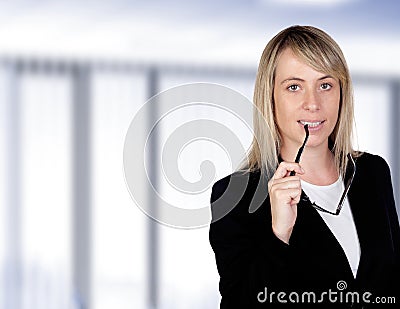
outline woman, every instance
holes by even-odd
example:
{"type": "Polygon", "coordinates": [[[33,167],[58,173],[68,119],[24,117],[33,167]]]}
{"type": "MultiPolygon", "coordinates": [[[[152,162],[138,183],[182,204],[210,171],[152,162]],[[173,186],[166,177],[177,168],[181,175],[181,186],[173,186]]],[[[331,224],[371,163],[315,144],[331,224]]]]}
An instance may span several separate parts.
{"type": "Polygon", "coordinates": [[[398,283],[400,276],[400,230],[394,200],[389,167],[379,156],[354,151],[351,144],[353,121],[352,86],[348,68],[341,49],[331,37],[321,30],[310,26],[294,26],[283,30],[268,43],[260,60],[254,94],[254,139],[246,161],[239,171],[216,182],[212,189],[211,201],[213,217],[217,217],[220,207],[233,208],[230,212],[210,225],[210,243],[215,253],[217,266],[220,277],[221,308],[285,307],[352,308],[366,308],[380,302],[379,308],[387,305],[390,309],[397,306],[392,301],[400,302],[398,283]],[[297,152],[305,139],[306,144],[299,163],[294,163],[297,152]],[[238,199],[237,188],[244,184],[245,188],[238,199]],[[306,138],[306,125],[310,135],[306,138]]]}

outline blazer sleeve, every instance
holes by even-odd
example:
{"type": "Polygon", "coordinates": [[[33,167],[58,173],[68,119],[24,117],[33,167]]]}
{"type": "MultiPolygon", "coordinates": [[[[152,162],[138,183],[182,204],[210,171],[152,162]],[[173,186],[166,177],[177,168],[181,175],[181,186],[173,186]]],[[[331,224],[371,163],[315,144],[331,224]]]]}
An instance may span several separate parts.
{"type": "Polygon", "coordinates": [[[377,157],[379,158],[377,166],[381,172],[382,177],[379,177],[379,179],[382,183],[383,187],[383,192],[382,196],[388,223],[389,227],[390,242],[392,247],[393,252],[394,268],[392,273],[388,274],[388,277],[392,278],[391,286],[389,288],[390,291],[386,291],[386,295],[395,296],[396,298],[396,304],[400,299],[400,290],[398,287],[400,276],[400,229],[398,217],[394,197],[390,169],[386,161],[382,157],[377,157]]]}
{"type": "Polygon", "coordinates": [[[391,241],[396,259],[398,262],[399,271],[400,269],[400,229],[397,211],[396,212],[396,207],[394,198],[393,189],[390,170],[388,165],[386,161],[381,158],[380,165],[381,163],[381,169],[383,172],[384,194],[383,196],[385,200],[384,203],[387,216],[390,227],[390,231],[391,241]]]}
{"type": "MultiPolygon", "coordinates": [[[[222,298],[220,308],[252,308],[262,303],[257,298],[263,299],[264,295],[259,293],[268,289],[273,288],[288,287],[286,280],[288,277],[290,260],[290,246],[280,240],[273,234],[268,203],[268,211],[262,206],[254,213],[250,214],[248,210],[249,204],[249,195],[245,193],[243,198],[236,204],[230,212],[218,220],[211,223],[209,234],[210,243],[215,254],[217,267],[220,277],[219,287],[222,298]]],[[[211,204],[218,200],[225,191],[227,184],[227,179],[222,179],[213,185],[211,197],[211,204]]],[[[224,203],[237,203],[233,200],[229,200],[229,196],[224,199],[224,203]]],[[[233,205],[225,205],[228,207],[233,205]]],[[[213,217],[214,212],[212,207],[213,217]]]]}

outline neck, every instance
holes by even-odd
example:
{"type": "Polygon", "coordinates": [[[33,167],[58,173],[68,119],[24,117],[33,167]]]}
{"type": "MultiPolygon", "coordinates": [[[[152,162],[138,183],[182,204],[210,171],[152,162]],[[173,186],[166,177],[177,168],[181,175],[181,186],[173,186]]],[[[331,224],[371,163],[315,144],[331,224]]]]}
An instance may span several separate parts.
{"type": "MultiPolygon", "coordinates": [[[[301,180],[302,179],[313,184],[320,185],[328,185],[335,182],[338,178],[339,174],[336,168],[334,160],[334,156],[328,147],[327,142],[326,145],[322,145],[318,147],[305,147],[300,160],[300,165],[305,171],[304,175],[301,176],[301,180]]],[[[289,162],[293,162],[299,148],[291,148],[282,146],[281,153],[282,159],[289,162]]]]}

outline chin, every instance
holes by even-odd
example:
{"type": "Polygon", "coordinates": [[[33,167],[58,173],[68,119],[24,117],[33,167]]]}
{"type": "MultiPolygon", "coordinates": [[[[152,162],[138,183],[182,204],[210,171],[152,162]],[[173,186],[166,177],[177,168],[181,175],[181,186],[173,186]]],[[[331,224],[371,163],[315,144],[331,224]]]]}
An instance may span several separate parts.
{"type": "Polygon", "coordinates": [[[312,148],[319,147],[323,146],[325,145],[327,149],[328,147],[328,140],[327,138],[323,140],[318,139],[318,140],[313,139],[311,135],[310,136],[308,142],[306,144],[306,148],[309,147],[314,147],[312,148]]]}

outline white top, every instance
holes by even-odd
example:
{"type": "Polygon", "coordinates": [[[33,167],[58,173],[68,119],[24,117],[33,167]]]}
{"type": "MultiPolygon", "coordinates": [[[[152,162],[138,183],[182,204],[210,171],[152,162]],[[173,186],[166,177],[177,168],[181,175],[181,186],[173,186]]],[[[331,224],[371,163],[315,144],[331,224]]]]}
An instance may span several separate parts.
{"type": "MultiPolygon", "coordinates": [[[[338,216],[320,211],[318,212],[332,232],[342,247],[346,255],[354,276],[355,278],[357,271],[361,253],[358,236],[348,200],[346,196],[342,209],[338,216]]],[[[344,184],[341,176],[335,183],[325,186],[320,186],[311,184],[302,180],[301,181],[302,188],[309,198],[311,202],[315,202],[319,206],[330,211],[335,212],[341,197],[344,191],[344,184]]]]}

